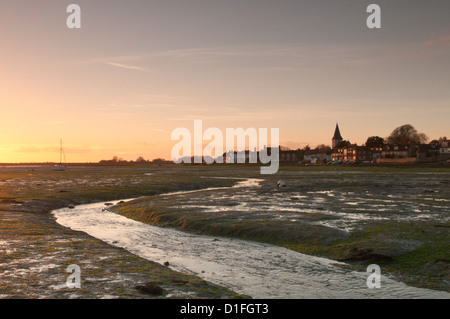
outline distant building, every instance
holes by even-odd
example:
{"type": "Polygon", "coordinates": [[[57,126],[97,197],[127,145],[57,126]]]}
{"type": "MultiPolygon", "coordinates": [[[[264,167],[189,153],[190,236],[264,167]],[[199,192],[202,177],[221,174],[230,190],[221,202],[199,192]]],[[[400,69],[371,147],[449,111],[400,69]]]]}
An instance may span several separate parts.
{"type": "Polygon", "coordinates": [[[381,158],[381,154],[382,154],[383,147],[371,147],[372,155],[372,162],[375,163],[381,158]]]}
{"type": "Polygon", "coordinates": [[[381,159],[403,159],[415,157],[417,152],[417,148],[416,145],[410,144],[399,144],[393,145],[387,144],[383,149],[381,153],[381,159]]]}
{"type": "Polygon", "coordinates": [[[238,151],[240,152],[233,151],[229,151],[224,153],[223,156],[223,163],[258,163],[258,157],[259,153],[255,149],[253,152],[248,150],[244,150],[246,151],[238,151]]]}
{"type": "Polygon", "coordinates": [[[439,156],[440,160],[449,160],[450,158],[450,141],[446,139],[445,139],[439,143],[439,156]]]}
{"type": "Polygon", "coordinates": [[[336,148],[336,147],[339,143],[343,141],[343,139],[340,133],[339,127],[337,123],[336,125],[335,132],[333,137],[332,140],[332,149],[336,148]]]}
{"type": "Polygon", "coordinates": [[[441,147],[440,150],[440,158],[443,159],[450,159],[450,147],[441,147]]]}
{"type": "Polygon", "coordinates": [[[432,143],[428,144],[422,144],[418,145],[416,159],[417,162],[429,162],[438,161],[440,156],[440,149],[437,143],[432,143]]]}
{"type": "Polygon", "coordinates": [[[327,149],[318,149],[306,151],[304,154],[303,160],[304,162],[308,162],[312,164],[326,163],[332,160],[332,157],[331,150],[327,149]]]}
{"type": "Polygon", "coordinates": [[[373,160],[373,152],[371,148],[366,146],[362,146],[352,145],[351,146],[344,149],[343,152],[343,159],[344,161],[355,162],[372,162],[373,160]]]}
{"type": "Polygon", "coordinates": [[[403,163],[401,162],[409,163],[420,162],[418,163],[436,162],[450,158],[450,152],[448,158],[445,154],[447,150],[448,153],[448,148],[442,148],[443,144],[439,145],[439,143],[433,141],[428,144],[408,144],[386,145],[381,152],[381,156],[378,162],[385,163],[403,163]]]}
{"type": "Polygon", "coordinates": [[[280,148],[279,155],[279,159],[280,163],[299,163],[301,160],[302,154],[301,150],[284,150],[280,148]]]}
{"type": "MultiPolygon", "coordinates": [[[[223,153],[223,163],[260,163],[260,151],[253,150],[255,151],[250,151],[248,150],[236,152],[230,151],[223,153]]],[[[298,163],[302,160],[303,156],[303,151],[299,149],[295,150],[284,149],[280,146],[278,149],[279,157],[279,164],[294,164],[298,163]]],[[[272,148],[264,146],[263,152],[267,153],[267,156],[271,156],[272,148]]]]}

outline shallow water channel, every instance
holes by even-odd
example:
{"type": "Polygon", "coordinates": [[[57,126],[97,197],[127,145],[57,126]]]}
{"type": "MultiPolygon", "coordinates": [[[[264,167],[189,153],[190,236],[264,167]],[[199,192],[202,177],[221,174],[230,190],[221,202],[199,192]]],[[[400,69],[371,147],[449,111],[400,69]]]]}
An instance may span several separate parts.
{"type": "MultiPolygon", "coordinates": [[[[112,245],[126,249],[132,253],[152,261],[162,263],[169,261],[171,269],[196,275],[208,281],[225,286],[237,292],[256,298],[284,298],[288,299],[307,298],[450,298],[450,293],[411,287],[381,276],[381,288],[369,289],[367,285],[368,273],[352,271],[336,266],[340,262],[302,254],[280,247],[244,240],[196,235],[172,229],[145,224],[105,210],[105,202],[78,206],[73,209],[64,208],[53,212],[59,224],[88,234],[112,245]]],[[[258,180],[248,180],[237,184],[237,187],[256,186],[258,180]]]]}

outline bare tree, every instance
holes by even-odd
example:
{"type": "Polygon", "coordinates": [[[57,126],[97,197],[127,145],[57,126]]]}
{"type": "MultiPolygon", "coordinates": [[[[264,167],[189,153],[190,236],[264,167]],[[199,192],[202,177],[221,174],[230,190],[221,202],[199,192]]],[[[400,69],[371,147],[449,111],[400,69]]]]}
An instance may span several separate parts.
{"type": "Polygon", "coordinates": [[[393,130],[389,137],[387,139],[387,144],[412,144],[410,143],[417,144],[426,143],[429,139],[427,135],[423,133],[418,133],[416,129],[410,124],[405,124],[393,130]]]}

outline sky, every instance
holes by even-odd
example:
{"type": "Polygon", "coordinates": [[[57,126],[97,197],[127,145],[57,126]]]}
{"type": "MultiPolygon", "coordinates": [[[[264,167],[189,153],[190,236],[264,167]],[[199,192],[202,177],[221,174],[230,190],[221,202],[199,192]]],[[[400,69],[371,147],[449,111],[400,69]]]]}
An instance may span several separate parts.
{"type": "Polygon", "coordinates": [[[193,129],[194,120],[203,120],[203,128],[216,127],[225,132],[225,128],[279,128],[281,145],[294,149],[321,144],[329,145],[337,122],[344,139],[362,145],[369,136],[387,137],[397,126],[409,123],[432,139],[450,135],[448,122],[450,118],[450,1],[434,0],[370,0],[128,0],[1,0],[0,9],[0,162],[59,162],[59,143],[62,138],[67,162],[93,162],[118,156],[126,160],[163,158],[170,159],[171,149],[178,142],[170,140],[172,131],[177,128],[193,129]],[[371,2],[381,6],[381,29],[368,29],[366,8],[371,2]],[[69,29],[65,23],[69,15],[65,10],[73,2],[81,7],[81,29],[69,29]]]}

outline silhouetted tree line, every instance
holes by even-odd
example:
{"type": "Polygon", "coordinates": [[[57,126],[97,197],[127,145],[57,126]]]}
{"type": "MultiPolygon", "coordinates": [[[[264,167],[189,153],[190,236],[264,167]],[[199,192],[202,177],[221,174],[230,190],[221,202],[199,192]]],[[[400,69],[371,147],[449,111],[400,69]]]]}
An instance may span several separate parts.
{"type": "Polygon", "coordinates": [[[107,164],[111,165],[130,164],[134,163],[137,164],[160,164],[173,163],[171,162],[161,158],[157,158],[152,160],[146,160],[144,157],[140,156],[134,161],[133,160],[129,161],[123,159],[115,155],[112,159],[108,160],[102,160],[98,162],[101,164],[107,164]]]}

